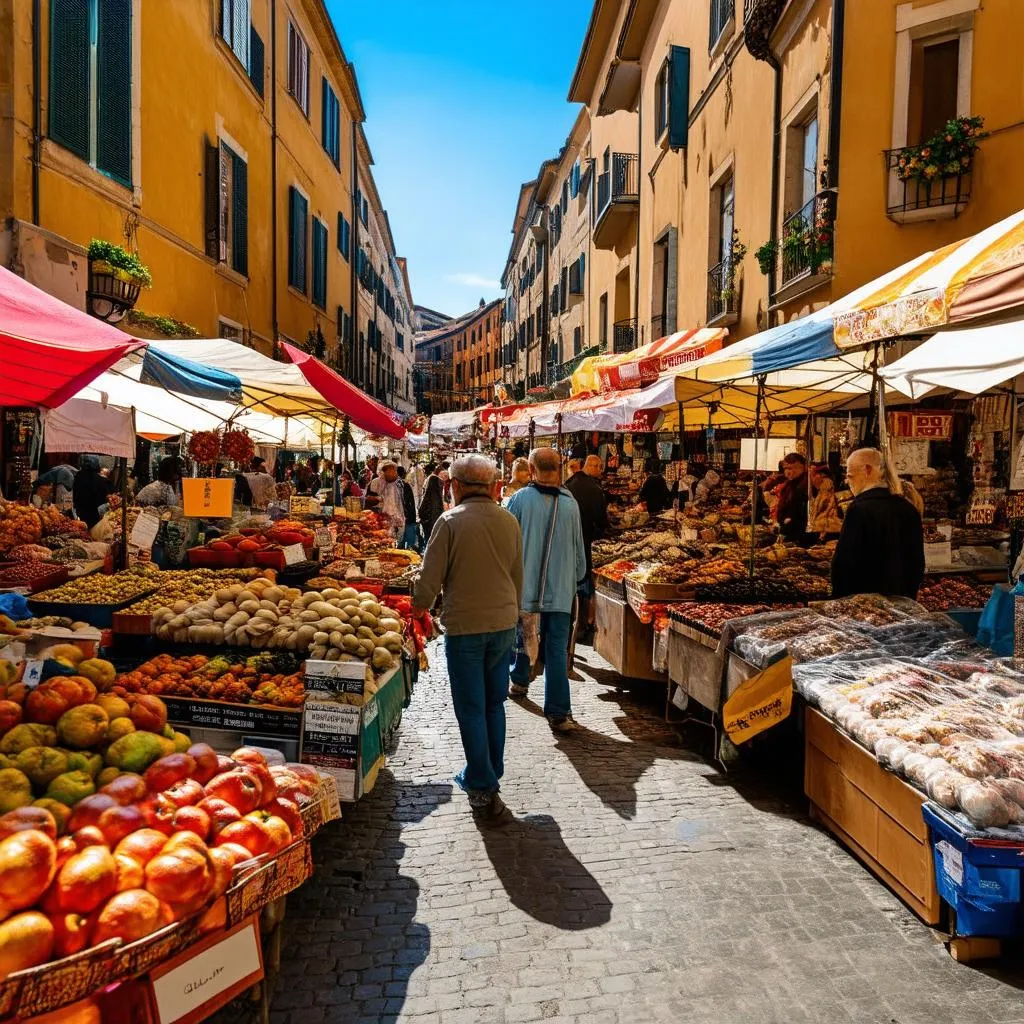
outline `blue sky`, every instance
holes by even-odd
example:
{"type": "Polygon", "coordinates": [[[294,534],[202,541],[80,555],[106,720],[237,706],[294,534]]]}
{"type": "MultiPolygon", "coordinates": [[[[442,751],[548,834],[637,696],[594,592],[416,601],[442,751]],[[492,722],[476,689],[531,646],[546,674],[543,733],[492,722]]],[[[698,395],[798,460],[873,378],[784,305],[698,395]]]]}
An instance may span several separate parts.
{"type": "Polygon", "coordinates": [[[367,113],[366,133],[375,161],[374,176],[389,216],[399,254],[408,258],[414,301],[455,316],[501,294],[498,283],[509,248],[511,225],[520,184],[534,176],[541,161],[558,153],[579,109],[565,100],[593,0],[441,0],[435,3],[413,0],[358,4],[345,0],[326,0],[346,54],[355,65],[367,113]]]}

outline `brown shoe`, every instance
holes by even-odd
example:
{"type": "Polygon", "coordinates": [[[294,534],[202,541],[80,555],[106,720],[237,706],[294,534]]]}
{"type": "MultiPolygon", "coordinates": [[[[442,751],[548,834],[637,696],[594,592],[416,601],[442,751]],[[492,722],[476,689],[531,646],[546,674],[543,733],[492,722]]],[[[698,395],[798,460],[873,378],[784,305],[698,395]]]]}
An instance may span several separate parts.
{"type": "Polygon", "coordinates": [[[498,794],[495,794],[487,805],[471,807],[474,820],[477,824],[487,827],[502,827],[514,821],[514,815],[504,803],[498,794]]]}

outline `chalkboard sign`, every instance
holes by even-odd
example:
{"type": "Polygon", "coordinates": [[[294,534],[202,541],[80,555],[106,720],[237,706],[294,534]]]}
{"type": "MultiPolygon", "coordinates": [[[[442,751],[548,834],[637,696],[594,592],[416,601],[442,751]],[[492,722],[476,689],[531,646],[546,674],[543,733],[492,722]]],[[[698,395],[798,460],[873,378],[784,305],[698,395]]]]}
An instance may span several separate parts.
{"type": "Polygon", "coordinates": [[[167,697],[162,698],[167,705],[169,722],[176,725],[221,729],[235,731],[254,732],[261,735],[298,738],[301,731],[302,711],[270,708],[261,706],[243,705],[207,700],[167,697]]]}
{"type": "Polygon", "coordinates": [[[361,709],[343,704],[306,701],[302,746],[302,762],[328,771],[336,779],[340,799],[353,800],[358,795],[356,787],[361,719],[361,709]]]}

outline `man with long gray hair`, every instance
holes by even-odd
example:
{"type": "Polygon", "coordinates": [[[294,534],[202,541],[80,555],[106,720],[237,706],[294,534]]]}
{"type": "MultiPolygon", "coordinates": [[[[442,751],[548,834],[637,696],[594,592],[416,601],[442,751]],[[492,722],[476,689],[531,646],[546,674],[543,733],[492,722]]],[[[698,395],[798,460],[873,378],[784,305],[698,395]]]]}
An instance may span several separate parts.
{"type": "Polygon", "coordinates": [[[496,466],[482,455],[470,455],[455,462],[450,471],[454,507],[441,515],[432,531],[412,600],[414,614],[431,608],[438,594],[442,594],[441,619],[446,631],[445,648],[453,705],[467,761],[454,780],[467,794],[475,819],[485,825],[503,825],[513,818],[498,794],[504,769],[505,713],[509,667],[522,593],[523,569],[522,539],[517,521],[491,498],[496,466]]]}

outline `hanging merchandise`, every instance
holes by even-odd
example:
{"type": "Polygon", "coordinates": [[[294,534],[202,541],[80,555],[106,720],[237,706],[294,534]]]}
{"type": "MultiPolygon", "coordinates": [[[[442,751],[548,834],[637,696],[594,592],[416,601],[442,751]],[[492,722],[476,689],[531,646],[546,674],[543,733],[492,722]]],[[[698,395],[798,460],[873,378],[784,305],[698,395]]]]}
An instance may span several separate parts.
{"type": "Polygon", "coordinates": [[[953,412],[938,412],[934,411],[916,412],[897,411],[889,413],[888,428],[891,437],[896,438],[938,440],[947,441],[952,438],[953,412]]]}

